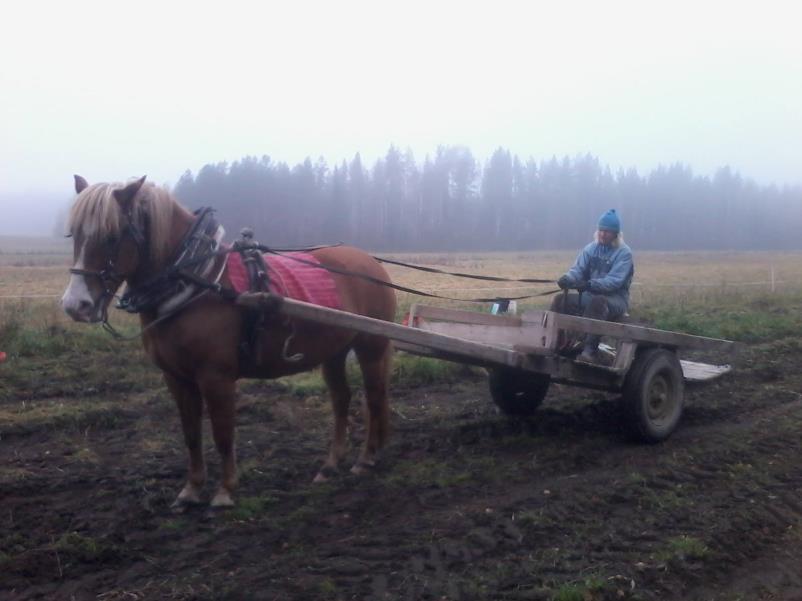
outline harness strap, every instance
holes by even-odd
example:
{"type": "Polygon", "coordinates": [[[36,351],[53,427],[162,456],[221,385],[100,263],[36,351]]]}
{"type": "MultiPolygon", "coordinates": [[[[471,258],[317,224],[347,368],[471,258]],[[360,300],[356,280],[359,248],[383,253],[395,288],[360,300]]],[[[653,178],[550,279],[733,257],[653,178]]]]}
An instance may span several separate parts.
{"type": "Polygon", "coordinates": [[[374,259],[380,262],[406,267],[425,272],[442,274],[465,278],[488,281],[509,282],[534,283],[551,283],[555,280],[547,279],[523,278],[507,278],[496,276],[487,276],[475,274],[469,274],[458,272],[452,272],[429,267],[421,266],[384,258],[373,256],[374,259]]]}
{"type": "Polygon", "coordinates": [[[125,291],[118,303],[118,307],[132,313],[137,313],[154,309],[184,291],[190,279],[187,275],[194,272],[190,269],[205,265],[220,255],[218,248],[217,233],[220,227],[213,216],[214,210],[210,208],[202,208],[195,212],[197,217],[174,253],[168,267],[146,281],[125,291]]]}
{"type": "MultiPolygon", "coordinates": [[[[273,249],[259,245],[260,250],[279,256],[282,256],[289,259],[334,273],[351,277],[355,277],[383,286],[404,292],[425,297],[456,301],[481,303],[498,302],[513,300],[520,300],[550,295],[560,291],[559,289],[537,294],[514,297],[495,297],[467,299],[451,297],[429,293],[396,284],[365,274],[341,269],[306,260],[289,254],[285,254],[273,249]]],[[[545,280],[542,282],[550,282],[553,280],[545,280]]]]}

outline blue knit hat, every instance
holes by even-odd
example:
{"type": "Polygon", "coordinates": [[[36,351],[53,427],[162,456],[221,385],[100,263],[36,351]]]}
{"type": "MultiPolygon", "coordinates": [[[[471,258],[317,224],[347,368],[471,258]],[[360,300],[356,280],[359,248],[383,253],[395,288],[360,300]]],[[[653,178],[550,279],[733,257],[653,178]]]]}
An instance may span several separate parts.
{"type": "Polygon", "coordinates": [[[599,218],[598,225],[598,229],[609,230],[619,234],[621,228],[620,220],[615,210],[616,209],[610,209],[599,218]]]}

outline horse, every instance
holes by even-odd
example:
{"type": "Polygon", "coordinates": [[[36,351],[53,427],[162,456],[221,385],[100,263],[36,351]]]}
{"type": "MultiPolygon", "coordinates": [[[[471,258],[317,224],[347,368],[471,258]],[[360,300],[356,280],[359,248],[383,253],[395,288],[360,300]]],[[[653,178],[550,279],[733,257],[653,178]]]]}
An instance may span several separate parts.
{"type": "MultiPolygon", "coordinates": [[[[346,439],[351,392],[346,377],[346,356],[353,349],[361,369],[364,385],[366,438],[351,472],[359,475],[373,468],[388,434],[388,383],[393,349],[389,339],[273,314],[262,315],[259,335],[254,336],[253,313],[232,301],[230,269],[223,250],[209,253],[210,273],[215,276],[207,287],[184,282],[181,287],[193,292],[172,308],[169,299],[156,307],[148,306],[140,312],[142,342],[147,355],[160,369],[179,412],[188,459],[187,478],[172,506],[178,511],[200,504],[207,474],[202,447],[202,415],[205,402],[216,448],[221,458],[221,481],[209,504],[212,509],[233,506],[238,481],[235,445],[236,381],[242,377],[274,378],[320,367],[330,395],[334,415],[333,434],[329,450],[313,481],[321,482],[336,474],[347,449],[346,439]],[[249,338],[252,352],[244,359],[242,349],[249,338]],[[294,354],[288,357],[288,342],[294,354]]],[[[107,324],[107,308],[123,282],[129,292],[153,288],[187,244],[182,242],[200,218],[182,206],[170,191],[142,179],[126,182],[88,184],[83,177],[75,175],[76,198],[70,210],[68,225],[74,248],[74,266],[60,304],[73,321],[107,324]]],[[[354,247],[332,246],[309,251],[321,267],[330,267],[340,273],[330,273],[343,310],[387,321],[395,319],[396,293],[377,281],[391,282],[387,272],[373,257],[354,247]],[[353,277],[344,272],[362,274],[366,277],[353,277]]],[[[219,241],[221,229],[208,235],[219,241]]]]}

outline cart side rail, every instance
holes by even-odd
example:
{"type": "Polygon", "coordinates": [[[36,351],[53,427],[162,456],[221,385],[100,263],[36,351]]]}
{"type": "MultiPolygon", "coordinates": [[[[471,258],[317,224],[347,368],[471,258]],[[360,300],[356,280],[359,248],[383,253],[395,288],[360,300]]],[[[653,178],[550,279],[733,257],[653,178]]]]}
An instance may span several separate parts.
{"type": "Polygon", "coordinates": [[[531,354],[551,354],[555,346],[558,332],[552,320],[541,319],[546,313],[541,311],[540,320],[525,320],[517,316],[484,314],[475,312],[416,305],[411,308],[409,322],[413,328],[493,346],[506,348],[531,354]]]}
{"type": "Polygon", "coordinates": [[[414,324],[416,318],[456,323],[483,325],[521,327],[525,321],[539,321],[538,316],[523,316],[504,314],[496,315],[485,313],[440,307],[437,307],[415,303],[410,306],[409,315],[409,324],[414,324]]]}
{"type": "Polygon", "coordinates": [[[731,341],[692,335],[628,324],[597,320],[557,313],[553,313],[558,328],[568,330],[585,333],[595,334],[634,341],[640,344],[649,343],[676,348],[683,348],[722,352],[732,352],[735,348],[735,343],[731,341]]]}

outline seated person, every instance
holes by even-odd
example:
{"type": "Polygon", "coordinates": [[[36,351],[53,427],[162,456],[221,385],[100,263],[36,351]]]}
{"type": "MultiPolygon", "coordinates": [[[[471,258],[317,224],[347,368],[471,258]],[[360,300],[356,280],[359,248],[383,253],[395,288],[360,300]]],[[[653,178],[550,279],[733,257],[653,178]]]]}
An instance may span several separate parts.
{"type": "MultiPolygon", "coordinates": [[[[600,217],[594,240],[580,252],[574,264],[556,283],[564,291],[555,296],[552,302],[551,311],[566,312],[594,319],[614,321],[627,313],[629,308],[629,289],[634,273],[634,265],[631,250],[624,242],[619,217],[613,208],[600,217]],[[569,293],[568,289],[575,289],[578,293],[569,293]]],[[[585,338],[583,350],[576,360],[595,363],[600,336],[587,334],[585,338]]]]}

